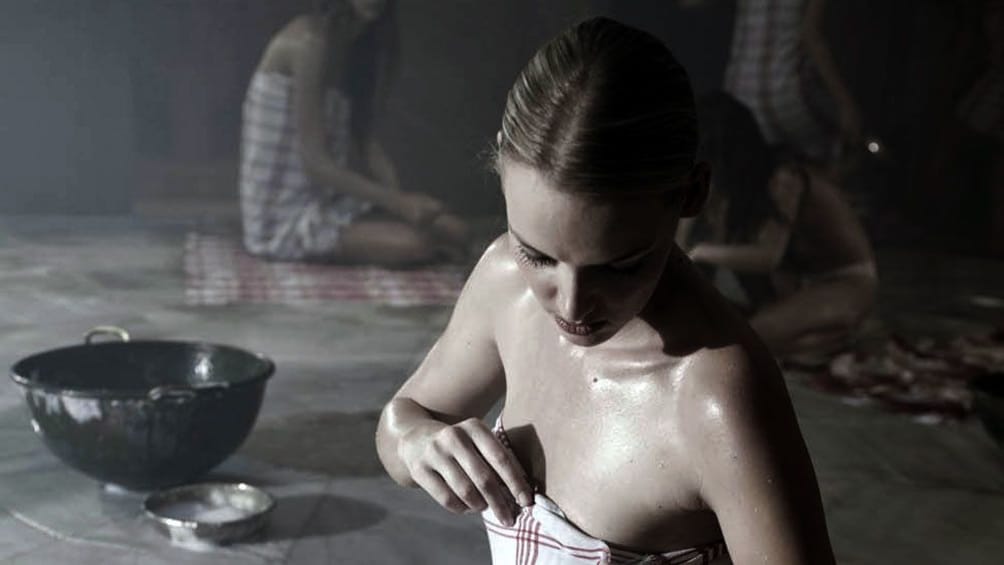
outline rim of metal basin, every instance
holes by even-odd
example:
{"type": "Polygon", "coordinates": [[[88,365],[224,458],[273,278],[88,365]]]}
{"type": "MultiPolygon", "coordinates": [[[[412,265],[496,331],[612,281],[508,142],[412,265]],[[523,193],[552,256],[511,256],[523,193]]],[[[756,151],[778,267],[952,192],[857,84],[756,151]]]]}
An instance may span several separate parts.
{"type": "Polygon", "coordinates": [[[86,398],[146,399],[155,401],[161,398],[187,396],[253,384],[269,379],[275,372],[276,365],[268,356],[233,346],[206,342],[163,340],[135,340],[137,341],[111,342],[60,347],[32,354],[17,361],[10,367],[10,378],[19,385],[28,389],[47,393],[86,398]],[[62,386],[40,382],[27,375],[25,369],[37,363],[43,358],[85,348],[97,350],[137,347],[161,347],[159,346],[180,347],[204,350],[213,350],[248,356],[257,360],[261,365],[255,371],[236,381],[213,380],[202,383],[172,384],[144,389],[76,388],[72,386],[62,386]]]}

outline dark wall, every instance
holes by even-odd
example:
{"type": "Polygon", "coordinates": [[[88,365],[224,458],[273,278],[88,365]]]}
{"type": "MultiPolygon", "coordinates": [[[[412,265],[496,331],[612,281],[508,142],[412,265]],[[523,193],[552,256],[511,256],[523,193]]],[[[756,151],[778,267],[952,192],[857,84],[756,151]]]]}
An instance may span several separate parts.
{"type": "Polygon", "coordinates": [[[688,71],[694,89],[697,94],[720,88],[730,49],[735,4],[735,0],[709,0],[698,6],[687,8],[680,8],[675,0],[660,2],[646,1],[610,2],[609,14],[619,20],[645,30],[662,39],[688,71]]]}
{"type": "MultiPolygon", "coordinates": [[[[265,44],[278,28],[313,4],[313,0],[4,0],[0,5],[0,74],[0,212],[123,212],[150,194],[213,199],[236,204],[236,177],[241,103],[246,85],[265,44]]],[[[463,212],[484,213],[500,209],[495,180],[485,172],[483,154],[498,126],[506,93],[517,72],[543,41],[574,21],[593,14],[607,14],[662,37],[688,69],[698,93],[718,87],[728,55],[734,1],[710,0],[698,8],[683,9],[673,0],[400,0],[401,68],[382,126],[382,135],[401,172],[405,187],[438,195],[463,212]]],[[[827,26],[839,65],[862,104],[868,129],[886,137],[898,163],[889,183],[869,189],[895,200],[906,198],[936,144],[939,119],[952,111],[952,89],[942,77],[956,65],[948,55],[954,21],[945,0],[848,0],[829,4],[827,26]]]]}
{"type": "Polygon", "coordinates": [[[136,127],[136,144],[141,159],[165,159],[185,163],[194,163],[235,158],[241,115],[241,104],[248,81],[269,38],[288,21],[311,6],[313,0],[170,0],[145,0],[134,4],[130,23],[132,42],[129,57],[131,84],[135,101],[132,114],[136,127]]]}
{"type": "MultiPolygon", "coordinates": [[[[123,212],[149,193],[235,199],[241,100],[249,78],[267,40],[282,24],[310,7],[312,1],[228,0],[209,2],[194,0],[131,2],[127,0],[7,0],[2,8],[3,37],[13,40],[0,51],[0,69],[5,75],[0,121],[3,143],[0,202],[5,212],[123,212]],[[210,184],[194,182],[201,174],[210,184]]],[[[438,1],[404,0],[400,2],[402,65],[381,131],[407,188],[435,193],[461,210],[477,213],[496,211],[499,203],[494,180],[486,174],[483,153],[497,129],[506,92],[519,69],[541,43],[567,25],[586,16],[603,13],[643,23],[668,19],[661,0],[632,3],[634,10],[606,0],[550,0],[438,1]]],[[[683,58],[704,52],[692,45],[709,39],[707,33],[678,38],[683,58]]],[[[695,64],[695,81],[712,82],[708,64],[695,64]]],[[[715,43],[726,46],[725,23],[715,43]]],[[[665,26],[654,25],[652,31],[667,36],[665,26]]]]}
{"type": "Polygon", "coordinates": [[[459,209],[475,213],[498,211],[500,199],[496,182],[486,171],[485,153],[499,127],[506,95],[515,77],[540,43],[570,23],[602,10],[607,3],[588,0],[558,0],[545,3],[527,0],[484,2],[445,1],[431,2],[404,1],[400,5],[402,52],[401,69],[382,130],[389,150],[398,163],[405,188],[424,191],[441,196],[459,209]]]}
{"type": "MultiPolygon", "coordinates": [[[[249,78],[268,39],[283,23],[312,6],[312,0],[129,1],[125,0],[9,0],[3,3],[0,25],[14,47],[0,50],[0,70],[6,74],[0,120],[3,141],[0,203],[7,212],[115,212],[128,211],[138,197],[162,195],[236,199],[236,176],[241,102],[249,78]]],[[[402,55],[401,70],[382,127],[382,134],[399,167],[406,187],[439,195],[461,210],[476,213],[496,211],[499,202],[494,180],[485,174],[483,154],[498,127],[505,95],[516,73],[543,41],[574,21],[595,14],[608,14],[642,23],[670,21],[668,36],[689,26],[674,23],[662,0],[631,3],[633,10],[608,0],[478,0],[401,0],[400,5],[402,55]]],[[[676,40],[683,58],[701,62],[709,34],[695,31],[676,40]]],[[[711,83],[720,72],[705,63],[693,64],[695,81],[711,83]]],[[[728,21],[718,26],[717,53],[726,48],[728,21]]],[[[664,36],[668,28],[657,24],[648,28],[664,36]]]]}
{"type": "Polygon", "coordinates": [[[130,15],[127,1],[49,1],[5,0],[0,7],[0,147],[0,213],[49,212],[126,212],[130,208],[129,194],[132,189],[133,142],[132,99],[128,69],[130,15]]]}
{"type": "Polygon", "coordinates": [[[441,1],[401,3],[402,43],[402,69],[384,128],[384,137],[397,160],[407,186],[443,196],[460,209],[476,213],[492,212],[500,208],[496,181],[485,173],[484,153],[499,127],[506,94],[517,74],[540,45],[572,23],[592,15],[608,15],[640,27],[664,39],[688,68],[697,88],[707,89],[719,83],[727,55],[731,24],[731,2],[693,13],[680,10],[667,0],[620,2],[597,0],[510,0],[486,2],[441,1]]]}

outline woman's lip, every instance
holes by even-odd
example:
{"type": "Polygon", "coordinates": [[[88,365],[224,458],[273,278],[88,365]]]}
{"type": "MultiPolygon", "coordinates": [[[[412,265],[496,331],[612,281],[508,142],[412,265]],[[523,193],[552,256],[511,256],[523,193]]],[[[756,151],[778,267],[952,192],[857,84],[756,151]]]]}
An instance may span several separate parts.
{"type": "Polygon", "coordinates": [[[569,322],[558,316],[555,316],[555,321],[560,328],[567,333],[582,336],[587,336],[597,331],[606,322],[580,323],[575,323],[569,322]]]}

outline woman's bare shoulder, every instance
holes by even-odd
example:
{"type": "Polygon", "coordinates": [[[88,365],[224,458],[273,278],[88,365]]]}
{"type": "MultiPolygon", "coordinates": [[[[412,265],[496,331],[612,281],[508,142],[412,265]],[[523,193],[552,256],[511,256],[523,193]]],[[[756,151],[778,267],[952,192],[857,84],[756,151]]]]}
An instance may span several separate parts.
{"type": "Polygon", "coordinates": [[[456,305],[454,315],[460,318],[472,316],[487,320],[496,320],[496,314],[507,310],[519,293],[520,289],[525,287],[514,259],[508,248],[508,238],[504,233],[489,244],[467,278],[456,305]]]}
{"type": "Polygon", "coordinates": [[[495,297],[491,302],[498,302],[498,298],[511,297],[522,288],[524,283],[518,271],[518,267],[509,249],[509,240],[506,234],[501,234],[486,249],[469,277],[465,292],[473,292],[485,298],[495,297]]]}
{"type": "Polygon", "coordinates": [[[752,339],[739,339],[734,342],[697,351],[687,365],[688,374],[684,375],[681,392],[686,398],[683,420],[689,423],[691,437],[699,440],[710,432],[717,436],[745,433],[747,426],[779,409],[790,409],[790,401],[782,375],[776,363],[763,346],[752,339]]]}
{"type": "Polygon", "coordinates": [[[323,27],[324,25],[320,17],[314,14],[302,14],[289,21],[280,31],[277,36],[282,36],[291,39],[301,40],[323,38],[324,34],[323,27]]]}
{"type": "Polygon", "coordinates": [[[704,504],[714,511],[734,559],[791,563],[833,563],[814,472],[784,380],[775,362],[755,346],[736,344],[705,353],[701,362],[695,364],[688,386],[689,402],[681,403],[686,413],[681,416],[682,445],[698,479],[699,495],[704,504]]]}
{"type": "Polygon", "coordinates": [[[295,58],[301,56],[305,49],[318,46],[324,39],[323,31],[317,17],[311,14],[304,14],[294,18],[279,30],[270,40],[259,64],[259,70],[279,72],[285,74],[292,74],[293,62],[295,58]]]}

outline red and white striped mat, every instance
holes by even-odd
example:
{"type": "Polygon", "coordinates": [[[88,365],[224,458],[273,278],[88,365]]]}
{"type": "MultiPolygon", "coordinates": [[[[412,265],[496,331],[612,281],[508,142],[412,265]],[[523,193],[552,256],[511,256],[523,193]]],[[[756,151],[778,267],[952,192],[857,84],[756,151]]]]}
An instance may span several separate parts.
{"type": "Polygon", "coordinates": [[[345,266],[324,264],[268,262],[248,254],[236,237],[189,233],[186,240],[184,258],[186,303],[194,305],[219,305],[241,303],[302,304],[332,301],[361,302],[396,306],[449,305],[454,303],[464,282],[464,274],[461,268],[454,266],[440,266],[419,269],[397,270],[367,266],[345,266]]]}

